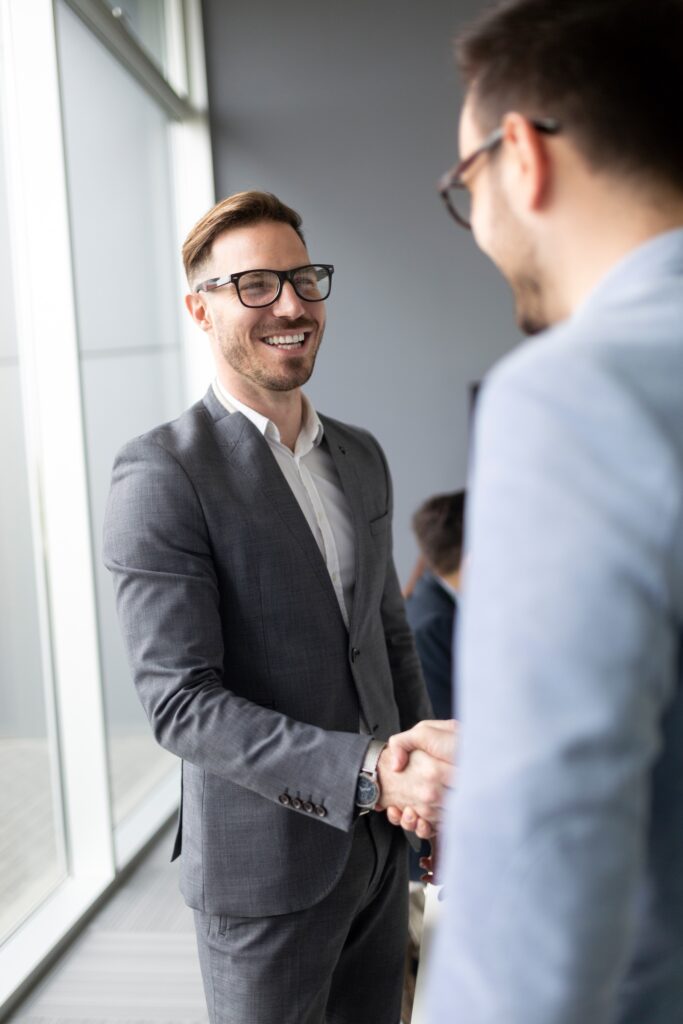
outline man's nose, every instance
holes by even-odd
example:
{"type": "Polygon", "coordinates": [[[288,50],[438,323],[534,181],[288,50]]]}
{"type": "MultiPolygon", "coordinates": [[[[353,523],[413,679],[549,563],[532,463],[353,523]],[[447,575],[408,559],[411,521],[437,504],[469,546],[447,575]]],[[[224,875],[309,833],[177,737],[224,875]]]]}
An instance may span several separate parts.
{"type": "Polygon", "coordinates": [[[275,315],[284,316],[294,319],[306,314],[305,308],[302,301],[296,293],[290,281],[284,281],[281,292],[272,308],[275,315]]]}

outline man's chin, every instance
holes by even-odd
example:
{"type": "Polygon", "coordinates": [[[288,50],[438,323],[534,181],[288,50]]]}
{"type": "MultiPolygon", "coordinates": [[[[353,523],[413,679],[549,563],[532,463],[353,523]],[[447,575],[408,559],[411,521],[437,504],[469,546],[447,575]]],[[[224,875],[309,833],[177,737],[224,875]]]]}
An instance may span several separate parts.
{"type": "Polygon", "coordinates": [[[313,374],[314,362],[309,365],[302,360],[301,365],[297,366],[293,365],[288,366],[287,372],[277,376],[273,375],[263,379],[261,383],[270,390],[284,392],[294,390],[305,385],[313,374]]]}
{"type": "Polygon", "coordinates": [[[523,297],[518,292],[515,296],[515,307],[516,321],[520,330],[527,336],[533,336],[547,329],[550,325],[541,308],[541,304],[536,293],[530,296],[526,288],[523,297]]]}
{"type": "Polygon", "coordinates": [[[518,326],[523,333],[528,336],[532,336],[541,333],[547,329],[549,325],[541,320],[526,316],[527,315],[520,315],[517,319],[518,326]]]}

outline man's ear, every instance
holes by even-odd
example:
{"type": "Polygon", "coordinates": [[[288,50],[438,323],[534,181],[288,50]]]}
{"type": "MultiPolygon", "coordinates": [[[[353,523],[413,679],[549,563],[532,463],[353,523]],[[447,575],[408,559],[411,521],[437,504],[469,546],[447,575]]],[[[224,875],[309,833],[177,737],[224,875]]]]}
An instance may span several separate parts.
{"type": "Polygon", "coordinates": [[[502,119],[504,143],[511,158],[506,165],[511,194],[521,201],[527,210],[536,211],[542,207],[549,188],[551,172],[546,136],[536,130],[528,118],[516,112],[509,112],[502,119]]]}
{"type": "Polygon", "coordinates": [[[185,295],[185,304],[187,309],[195,323],[204,331],[210,331],[212,327],[212,323],[209,309],[204,298],[200,293],[193,292],[185,295]]]}

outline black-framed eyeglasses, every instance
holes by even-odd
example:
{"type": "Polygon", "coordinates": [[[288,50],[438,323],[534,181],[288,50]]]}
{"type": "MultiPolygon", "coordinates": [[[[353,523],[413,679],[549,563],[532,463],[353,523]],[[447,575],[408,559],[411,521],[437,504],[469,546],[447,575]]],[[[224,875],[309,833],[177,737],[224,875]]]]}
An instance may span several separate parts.
{"type": "MultiPolygon", "coordinates": [[[[439,180],[437,188],[448,210],[457,223],[467,229],[471,229],[470,210],[471,199],[469,190],[463,178],[474,164],[483,154],[493,152],[501,143],[504,136],[504,130],[502,126],[492,131],[472,153],[462,160],[439,180]]],[[[562,129],[558,120],[551,118],[531,119],[529,123],[538,131],[547,134],[556,134],[562,129]]]]}
{"type": "Polygon", "coordinates": [[[255,308],[268,306],[276,302],[280,295],[285,282],[289,281],[298,297],[307,302],[323,301],[329,297],[334,269],[333,265],[316,264],[297,267],[288,270],[254,269],[210,279],[201,283],[195,287],[195,292],[212,291],[229,284],[234,284],[240,302],[246,307],[255,308]]]}

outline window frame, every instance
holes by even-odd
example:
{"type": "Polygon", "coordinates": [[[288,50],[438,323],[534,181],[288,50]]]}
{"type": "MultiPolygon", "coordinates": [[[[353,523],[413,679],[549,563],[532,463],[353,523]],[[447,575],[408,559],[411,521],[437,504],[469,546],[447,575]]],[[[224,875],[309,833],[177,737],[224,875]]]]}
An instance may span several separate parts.
{"type": "MultiPolygon", "coordinates": [[[[179,798],[178,773],[170,772],[117,829],[113,829],[95,592],[94,557],[87,480],[84,427],[55,16],[56,3],[65,2],[169,115],[176,230],[179,237],[214,201],[200,0],[165,0],[167,79],[101,0],[0,0],[0,118],[4,135],[13,278],[34,542],[37,553],[48,719],[52,718],[54,746],[59,755],[58,785],[61,791],[68,876],[0,946],[0,1017],[18,1003],[55,955],[82,925],[91,907],[115,885],[122,871],[175,812],[179,798]],[[35,267],[51,267],[36,285],[35,267]]],[[[182,323],[186,398],[190,402],[207,387],[210,363],[208,352],[200,355],[189,324],[182,323]]],[[[186,289],[178,256],[176,284],[181,294],[186,289]]]]}

